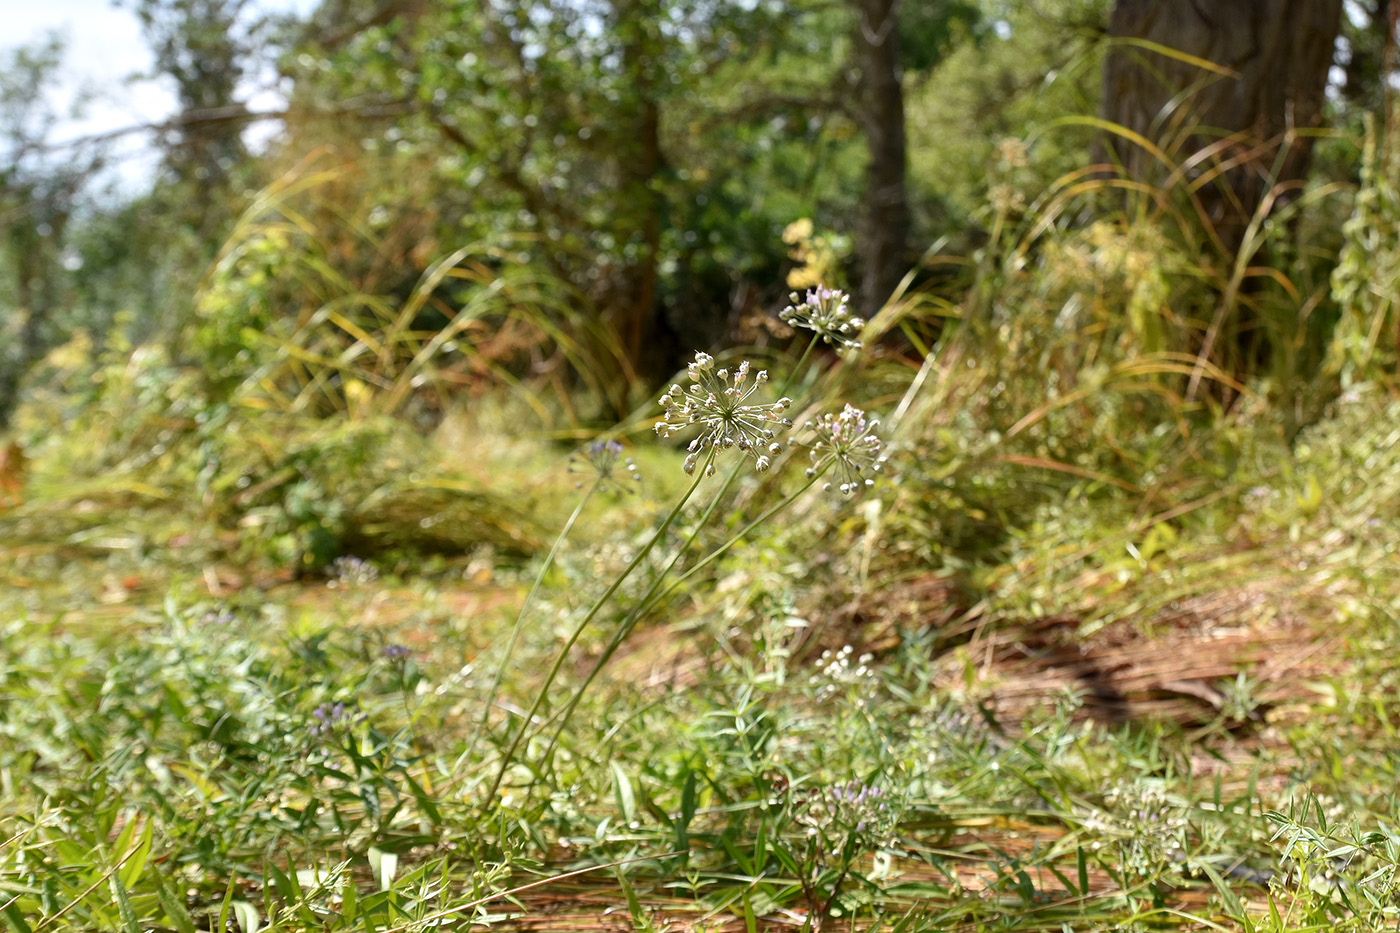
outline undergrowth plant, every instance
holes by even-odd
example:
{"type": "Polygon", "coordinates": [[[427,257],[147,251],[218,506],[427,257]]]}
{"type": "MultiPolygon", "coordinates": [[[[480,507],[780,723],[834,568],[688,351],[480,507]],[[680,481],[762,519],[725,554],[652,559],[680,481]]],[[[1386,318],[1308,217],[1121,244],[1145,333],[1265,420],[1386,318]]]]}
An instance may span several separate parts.
{"type": "MultiPolygon", "coordinates": [[[[718,363],[709,353],[698,352],[687,370],[689,388],[674,384],[659,399],[665,417],[655,423],[655,433],[664,438],[694,430],[682,468],[693,480],[628,563],[577,622],[559,650],[533,701],[505,746],[495,774],[485,793],[486,806],[491,809],[528,733],[543,731],[535,724],[548,699],[549,691],[581,636],[613,599],[621,586],[661,542],[705,479],[715,475],[720,458],[734,450],[760,474],[777,468],[787,447],[781,435],[793,422],[787,415],[795,402],[779,391],[775,400],[766,401],[767,370],[756,371],[746,359],[731,368],[718,363]]],[[[839,414],[825,414],[808,421],[797,444],[808,448],[810,461],[803,483],[704,556],[673,582],[667,579],[713,516],[740,467],[736,464],[683,543],[674,549],[643,595],[616,622],[612,636],[585,679],[571,693],[557,713],[545,722],[553,731],[538,764],[531,765],[536,774],[547,773],[557,744],[586,691],[630,632],[668,594],[796,500],[827,474],[834,471],[835,481],[823,485],[848,497],[864,491],[884,465],[883,445],[864,412],[847,404],[839,414]]],[[[791,324],[813,332],[806,349],[782,388],[797,383],[816,343],[823,340],[847,352],[859,350],[858,335],[865,322],[849,314],[846,294],[820,286],[800,298],[796,293],[782,317],[791,324]]],[[[592,489],[612,480],[618,452],[603,445],[584,460],[596,472],[592,489]]],[[[552,550],[515,625],[518,633],[531,599],[553,557],[552,550]]],[[[487,700],[491,705],[502,674],[499,669],[487,700]]],[[[513,632],[502,666],[506,663],[516,638],[513,632]]]]}

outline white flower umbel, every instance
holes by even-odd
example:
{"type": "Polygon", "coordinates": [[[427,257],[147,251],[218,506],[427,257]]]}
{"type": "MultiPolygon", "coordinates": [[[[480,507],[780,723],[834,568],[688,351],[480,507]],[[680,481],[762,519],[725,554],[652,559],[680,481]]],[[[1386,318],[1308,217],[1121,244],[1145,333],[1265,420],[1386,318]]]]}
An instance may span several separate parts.
{"type": "Polygon", "coordinates": [[[835,488],[848,498],[874,484],[872,475],[883,472],[887,458],[883,453],[883,443],[874,432],[879,425],[877,420],[867,419],[864,411],[847,404],[839,415],[827,414],[808,421],[803,427],[813,435],[808,442],[812,464],[806,471],[807,476],[814,477],[829,467],[836,470],[836,481],[824,483],[824,488],[829,491],[835,488]]]}
{"type": "MultiPolygon", "coordinates": [[[[704,452],[734,448],[753,458],[757,471],[764,472],[784,447],[776,438],[778,429],[792,424],[783,414],[791,407],[791,399],[785,397],[771,403],[759,404],[752,401],[754,395],[768,380],[767,371],[760,371],[750,380],[750,364],[744,360],[733,370],[716,367],[712,356],[700,351],[687,369],[692,384],[688,391],[675,384],[659,399],[666,416],[654,426],[660,437],[671,437],[675,432],[697,426],[701,432],[690,443],[684,467],[686,473],[692,473],[704,452]]],[[[715,471],[711,456],[706,463],[707,474],[715,471]]]]}
{"type": "Polygon", "coordinates": [[[842,291],[819,286],[802,297],[797,292],[790,295],[791,304],[780,313],[780,318],[791,326],[812,331],[829,343],[841,350],[858,350],[863,345],[856,339],[866,323],[862,318],[851,315],[847,307],[849,296],[842,291]]]}

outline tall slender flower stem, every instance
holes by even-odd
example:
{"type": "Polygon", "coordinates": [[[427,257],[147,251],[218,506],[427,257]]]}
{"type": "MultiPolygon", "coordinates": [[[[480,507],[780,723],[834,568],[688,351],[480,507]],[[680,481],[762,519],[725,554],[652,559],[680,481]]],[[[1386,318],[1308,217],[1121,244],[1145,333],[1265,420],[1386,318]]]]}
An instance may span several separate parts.
{"type": "Polygon", "coordinates": [[[792,384],[795,381],[819,340],[819,335],[814,334],[807,344],[802,354],[777,393],[780,396],[786,395],[792,384]]]}
{"type": "MultiPolygon", "coordinates": [[[[723,554],[752,529],[792,501],[810,486],[811,482],[777,507],[770,509],[662,592],[660,588],[681,557],[691,548],[736,479],[742,467],[736,464],[690,533],[638,604],[630,611],[584,682],[573,694],[564,708],[557,715],[559,722],[545,753],[543,767],[548,768],[563,731],[587,689],[644,613],[702,567],[723,554]]],[[[589,611],[562,648],[505,755],[487,798],[494,800],[515,755],[532,724],[564,662],[584,630],[621,584],[647,555],[679,514],[680,510],[696,490],[715,454],[712,448],[707,463],[697,471],[696,480],[641,551],[589,611]]],[[[819,337],[814,334],[777,393],[781,398],[805,367],[819,337]]],[[[491,692],[493,699],[500,675],[500,671],[491,692]]]]}
{"type": "MultiPolygon", "coordinates": [[[[644,613],[705,565],[723,554],[752,529],[792,501],[810,486],[810,482],[778,507],[766,512],[680,578],[663,593],[657,594],[660,586],[683,555],[693,545],[742,469],[742,463],[736,463],[687,538],[638,604],[626,617],[583,683],[576,691],[560,714],[560,719],[544,755],[544,768],[548,768],[562,733],[584,693],[644,613]]],[[[804,367],[819,339],[819,335],[814,334],[776,394],[780,397],[785,395],[804,367]]],[[[529,721],[522,728],[529,728],[529,721]]],[[[548,724],[542,724],[541,730],[548,724]]]]}
{"type": "Polygon", "coordinates": [[[824,470],[811,477],[804,485],[746,525],[663,590],[661,586],[672,568],[694,540],[704,522],[699,523],[689,539],[679,548],[666,568],[639,602],[627,615],[606,646],[583,683],[577,689],[563,710],[542,760],[543,769],[548,769],[553,754],[574,710],[593,681],[645,614],[701,570],[725,554],[753,530],[793,503],[820,479],[824,470]]]}
{"type": "Polygon", "coordinates": [[[579,501],[555,540],[519,611],[501,659],[495,672],[479,721],[466,750],[458,759],[453,771],[464,762],[469,762],[477,746],[480,736],[485,732],[496,697],[527,617],[542,583],[552,568],[557,554],[589,500],[604,482],[605,476],[599,475],[592,483],[579,501]]]}
{"type": "Polygon", "coordinates": [[[696,470],[694,480],[641,550],[595,602],[564,644],[549,671],[510,746],[502,758],[501,765],[486,796],[487,806],[492,805],[524,737],[530,730],[530,726],[548,694],[549,690],[573,647],[600,610],[613,596],[621,585],[649,554],[678,516],[686,503],[696,491],[714,457],[714,451],[711,451],[707,462],[696,470]]]}

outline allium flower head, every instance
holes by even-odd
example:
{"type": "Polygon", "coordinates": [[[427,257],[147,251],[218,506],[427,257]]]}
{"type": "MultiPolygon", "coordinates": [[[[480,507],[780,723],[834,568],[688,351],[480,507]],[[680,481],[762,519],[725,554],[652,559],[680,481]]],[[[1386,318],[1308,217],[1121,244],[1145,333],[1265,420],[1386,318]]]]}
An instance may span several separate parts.
{"type": "Polygon", "coordinates": [[[596,477],[599,486],[620,492],[631,492],[641,477],[633,459],[619,460],[624,448],[618,441],[610,439],[591,442],[570,457],[569,471],[589,473],[596,477]],[[624,480],[619,469],[619,463],[626,476],[624,480]]]}
{"type": "Polygon", "coordinates": [[[847,308],[849,297],[846,293],[820,285],[801,296],[795,292],[790,295],[791,304],[780,313],[780,318],[791,326],[812,331],[829,343],[843,350],[857,350],[863,345],[856,338],[865,324],[864,319],[852,315],[847,308]]]}
{"type": "Polygon", "coordinates": [[[874,432],[879,425],[877,420],[868,420],[864,411],[847,404],[839,415],[826,414],[807,422],[803,427],[812,433],[810,456],[813,464],[805,472],[811,478],[830,465],[836,470],[836,481],[824,483],[824,489],[829,491],[835,488],[848,497],[874,484],[872,474],[882,473],[887,459],[883,452],[883,443],[874,432]]]}
{"type": "MultiPolygon", "coordinates": [[[[670,437],[674,432],[694,426],[701,430],[690,444],[684,466],[685,472],[692,474],[700,457],[707,450],[734,448],[754,458],[756,470],[763,472],[771,466],[772,458],[783,451],[782,444],[776,440],[776,427],[788,426],[792,421],[783,415],[792,405],[791,399],[785,397],[771,403],[753,403],[752,397],[768,380],[767,371],[760,371],[750,379],[750,364],[745,360],[734,369],[716,368],[713,357],[700,351],[687,369],[692,384],[687,391],[674,384],[659,400],[666,417],[654,426],[660,437],[670,437]]],[[[714,470],[711,460],[706,467],[708,474],[714,470]]]]}

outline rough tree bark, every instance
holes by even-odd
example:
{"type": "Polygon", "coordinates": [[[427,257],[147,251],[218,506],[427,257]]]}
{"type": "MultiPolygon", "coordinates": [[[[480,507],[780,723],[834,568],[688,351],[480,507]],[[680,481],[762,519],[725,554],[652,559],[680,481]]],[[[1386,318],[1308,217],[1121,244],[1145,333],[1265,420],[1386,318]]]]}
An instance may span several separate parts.
{"type": "MultiPolygon", "coordinates": [[[[1203,214],[1227,251],[1237,251],[1247,225],[1275,186],[1294,187],[1307,175],[1312,139],[1294,132],[1318,126],[1342,10],[1340,0],[1118,0],[1110,24],[1111,37],[1144,40],[1207,60],[1234,72],[1225,77],[1132,43],[1116,43],[1104,66],[1103,117],[1157,142],[1178,162],[1193,163],[1187,179],[1220,173],[1199,191],[1203,214]]],[[[1109,146],[1131,177],[1154,184],[1165,182],[1171,172],[1140,147],[1115,135],[1109,146]]]]}
{"type": "Polygon", "coordinates": [[[858,298],[860,313],[869,318],[883,306],[907,270],[906,253],[910,222],[906,183],[906,143],[898,13],[899,0],[858,0],[859,19],[856,36],[862,85],[860,114],[867,142],[868,156],[865,193],[860,228],[861,283],[858,298]]]}

